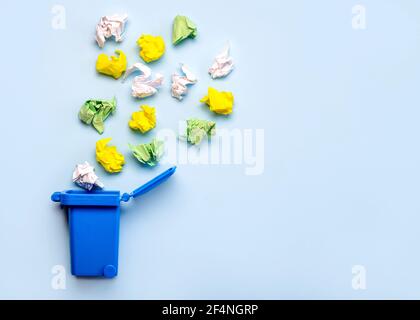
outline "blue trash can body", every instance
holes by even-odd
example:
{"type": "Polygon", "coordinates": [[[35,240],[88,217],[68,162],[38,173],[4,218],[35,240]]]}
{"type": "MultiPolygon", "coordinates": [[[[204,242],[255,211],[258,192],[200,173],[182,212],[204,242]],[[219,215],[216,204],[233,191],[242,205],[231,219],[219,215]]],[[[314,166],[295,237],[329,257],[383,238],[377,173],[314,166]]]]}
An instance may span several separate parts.
{"type": "Polygon", "coordinates": [[[69,225],[70,235],[71,269],[72,274],[76,276],[90,276],[94,277],[101,276],[108,278],[116,277],[118,270],[119,223],[120,219],[120,201],[126,202],[151,190],[169,178],[175,171],[176,167],[172,167],[132,192],[121,195],[119,191],[113,191],[97,190],[93,191],[75,190],[70,190],[62,192],[56,192],[51,195],[51,201],[60,202],[63,207],[67,209],[69,225]]]}
{"type": "Polygon", "coordinates": [[[113,277],[117,275],[118,271],[119,220],[120,220],[120,191],[97,191],[91,192],[75,190],[69,190],[59,194],[61,204],[67,208],[70,237],[71,267],[72,274],[76,276],[98,276],[113,277]]]}

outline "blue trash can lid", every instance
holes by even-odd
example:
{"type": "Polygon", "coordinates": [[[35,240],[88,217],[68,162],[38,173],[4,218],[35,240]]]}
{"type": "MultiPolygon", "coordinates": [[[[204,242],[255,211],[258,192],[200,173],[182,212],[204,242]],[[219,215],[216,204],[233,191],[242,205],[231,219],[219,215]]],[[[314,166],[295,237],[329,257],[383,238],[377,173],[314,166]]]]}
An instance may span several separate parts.
{"type": "Polygon", "coordinates": [[[127,202],[131,199],[129,198],[134,198],[139,196],[153,189],[168,179],[176,170],[176,166],[175,166],[165,171],[137,189],[130,193],[124,193],[121,198],[121,201],[127,202]]]}
{"type": "Polygon", "coordinates": [[[93,191],[75,190],[70,190],[62,192],[56,192],[51,195],[51,200],[55,202],[61,202],[62,205],[67,206],[73,206],[77,205],[88,206],[119,206],[120,201],[128,202],[132,198],[137,197],[153,189],[165,181],[176,171],[176,167],[174,166],[159,175],[130,193],[124,193],[120,198],[120,192],[118,191],[97,190],[93,191]]]}

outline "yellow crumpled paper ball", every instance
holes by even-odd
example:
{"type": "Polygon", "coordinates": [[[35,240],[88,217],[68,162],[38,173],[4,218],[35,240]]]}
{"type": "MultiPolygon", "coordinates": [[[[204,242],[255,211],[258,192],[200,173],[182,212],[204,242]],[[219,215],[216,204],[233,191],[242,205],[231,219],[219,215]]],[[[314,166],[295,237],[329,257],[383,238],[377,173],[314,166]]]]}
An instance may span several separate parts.
{"type": "Polygon", "coordinates": [[[113,77],[117,79],[121,76],[126,69],[127,65],[127,60],[125,54],[120,50],[116,50],[115,52],[119,56],[113,56],[109,57],[103,53],[98,56],[96,63],[96,70],[100,73],[108,75],[113,77]]]}
{"type": "Polygon", "coordinates": [[[143,133],[145,133],[152,129],[156,126],[156,119],[155,108],[150,106],[145,105],[141,105],[143,106],[140,106],[140,111],[134,112],[132,114],[132,118],[129,122],[129,127],[134,130],[138,130],[142,132],[143,133]]]}
{"type": "Polygon", "coordinates": [[[105,138],[97,141],[96,146],[96,159],[104,168],[108,172],[112,173],[116,173],[122,171],[122,167],[125,162],[124,156],[118,152],[116,146],[107,146],[108,142],[113,138],[105,138]]]}
{"type": "Polygon", "coordinates": [[[157,60],[164,54],[165,50],[165,44],[163,38],[160,36],[155,36],[143,34],[138,38],[137,43],[141,49],[140,56],[146,63],[157,60]]]}
{"type": "Polygon", "coordinates": [[[227,92],[219,91],[209,86],[208,90],[208,94],[199,101],[205,103],[209,106],[210,110],[216,113],[226,115],[232,113],[233,109],[233,105],[234,99],[232,92],[227,92]]]}

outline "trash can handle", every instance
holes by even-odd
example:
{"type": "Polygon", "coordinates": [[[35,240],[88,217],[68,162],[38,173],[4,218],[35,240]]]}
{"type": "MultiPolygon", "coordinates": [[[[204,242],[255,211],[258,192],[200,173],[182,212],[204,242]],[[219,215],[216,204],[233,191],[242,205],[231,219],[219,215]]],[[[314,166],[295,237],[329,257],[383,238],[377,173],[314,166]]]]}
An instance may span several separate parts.
{"type": "Polygon", "coordinates": [[[129,198],[134,198],[139,196],[151,190],[159,185],[163,182],[167,180],[175,171],[176,170],[176,166],[170,168],[154,178],[130,193],[124,193],[121,198],[121,201],[127,202],[131,199],[129,198]]]}
{"type": "Polygon", "coordinates": [[[60,202],[61,200],[61,192],[54,192],[51,196],[51,200],[55,202],[60,202]]]}

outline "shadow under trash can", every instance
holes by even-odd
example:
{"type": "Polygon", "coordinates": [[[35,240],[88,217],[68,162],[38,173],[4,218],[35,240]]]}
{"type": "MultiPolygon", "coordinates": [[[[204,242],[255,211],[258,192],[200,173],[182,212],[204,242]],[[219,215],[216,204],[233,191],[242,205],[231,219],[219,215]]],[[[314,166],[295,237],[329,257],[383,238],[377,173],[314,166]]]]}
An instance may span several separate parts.
{"type": "Polygon", "coordinates": [[[175,172],[176,167],[172,167],[137,189],[130,193],[125,193],[121,196],[119,191],[115,191],[97,190],[93,191],[71,190],[52,193],[51,200],[55,202],[60,202],[63,207],[67,208],[69,220],[71,263],[71,273],[76,276],[104,277],[109,278],[115,277],[118,272],[118,256],[119,234],[120,206],[121,201],[127,202],[132,198],[137,197],[145,193],[154,188],[167,179],[175,172]]]}

